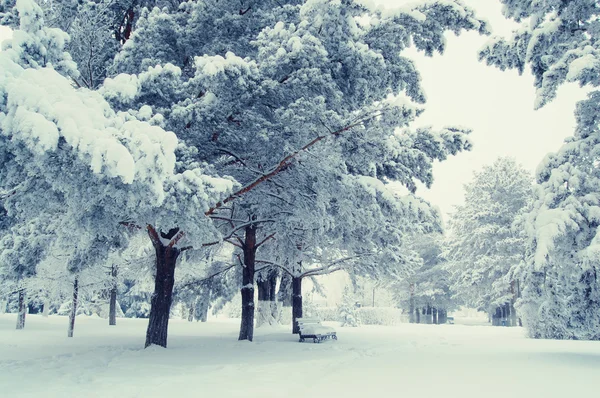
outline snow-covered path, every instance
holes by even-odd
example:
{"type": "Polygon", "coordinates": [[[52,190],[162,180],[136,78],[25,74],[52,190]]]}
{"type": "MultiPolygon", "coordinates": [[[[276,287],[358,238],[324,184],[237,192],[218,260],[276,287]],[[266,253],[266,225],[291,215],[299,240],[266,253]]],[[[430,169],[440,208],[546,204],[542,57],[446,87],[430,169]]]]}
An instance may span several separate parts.
{"type": "Polygon", "coordinates": [[[171,320],[169,348],[142,349],[146,320],[119,319],[117,327],[109,327],[103,319],[78,317],[74,339],[66,339],[67,318],[28,316],[26,330],[14,331],[15,315],[0,315],[0,397],[195,397],[202,396],[225,397],[398,397],[546,397],[597,396],[600,386],[600,342],[540,341],[525,339],[520,329],[456,325],[401,325],[397,327],[338,328],[339,341],[320,344],[301,343],[285,329],[258,330],[254,343],[237,342],[237,321],[209,322],[205,324],[171,320]]]}

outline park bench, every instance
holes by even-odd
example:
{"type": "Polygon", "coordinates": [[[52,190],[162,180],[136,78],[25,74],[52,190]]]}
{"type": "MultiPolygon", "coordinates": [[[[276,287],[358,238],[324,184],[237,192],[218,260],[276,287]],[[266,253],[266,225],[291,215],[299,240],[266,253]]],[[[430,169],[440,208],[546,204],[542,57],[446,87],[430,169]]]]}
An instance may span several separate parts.
{"type": "Polygon", "coordinates": [[[327,326],[323,326],[320,320],[316,318],[298,318],[297,320],[299,327],[300,333],[300,337],[299,341],[303,342],[307,339],[312,338],[314,343],[319,343],[326,339],[332,339],[337,340],[336,331],[332,328],[327,326]]]}

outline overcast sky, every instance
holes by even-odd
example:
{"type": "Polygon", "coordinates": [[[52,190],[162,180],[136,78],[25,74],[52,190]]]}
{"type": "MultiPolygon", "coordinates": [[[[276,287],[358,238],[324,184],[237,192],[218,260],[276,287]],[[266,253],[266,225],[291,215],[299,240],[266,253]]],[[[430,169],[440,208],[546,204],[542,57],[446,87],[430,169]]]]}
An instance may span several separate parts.
{"type": "MultiPolygon", "coordinates": [[[[555,101],[538,111],[533,111],[534,97],[533,78],[528,72],[521,77],[514,71],[500,71],[477,61],[477,52],[489,38],[473,33],[466,33],[458,37],[448,33],[446,54],[428,58],[414,52],[410,53],[422,75],[423,85],[427,95],[426,111],[416,124],[437,126],[456,125],[471,127],[474,131],[471,137],[474,147],[471,152],[461,154],[433,167],[435,180],[432,189],[421,188],[418,193],[440,208],[446,220],[446,214],[463,201],[463,185],[471,179],[474,172],[491,163],[499,156],[511,156],[533,173],[545,155],[559,148],[564,138],[572,134],[575,124],[573,113],[575,103],[585,97],[584,91],[573,84],[562,87],[555,101]]],[[[501,3],[497,0],[463,0],[477,11],[479,16],[490,22],[495,34],[508,36],[515,26],[501,15],[501,3]]],[[[387,7],[392,7],[415,2],[414,0],[372,0],[387,7]]],[[[0,40],[7,37],[8,29],[0,26],[0,40]]]]}

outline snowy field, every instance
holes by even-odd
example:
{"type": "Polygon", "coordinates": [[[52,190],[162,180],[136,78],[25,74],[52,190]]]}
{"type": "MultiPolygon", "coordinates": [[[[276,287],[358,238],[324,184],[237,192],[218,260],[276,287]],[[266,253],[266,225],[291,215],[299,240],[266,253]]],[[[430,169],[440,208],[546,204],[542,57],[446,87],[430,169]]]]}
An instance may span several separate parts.
{"type": "Polygon", "coordinates": [[[519,328],[498,328],[476,325],[401,325],[397,327],[338,328],[339,341],[319,344],[301,343],[285,329],[259,329],[253,343],[236,341],[238,322],[233,320],[193,323],[172,319],[168,349],[156,348],[142,349],[147,320],[119,319],[117,327],[108,327],[106,319],[78,317],[74,339],[66,339],[67,318],[56,316],[45,318],[29,314],[25,331],[14,330],[15,318],[13,314],[0,315],[0,397],[333,397],[527,397],[597,397],[600,390],[600,342],[526,340],[519,328]]]}

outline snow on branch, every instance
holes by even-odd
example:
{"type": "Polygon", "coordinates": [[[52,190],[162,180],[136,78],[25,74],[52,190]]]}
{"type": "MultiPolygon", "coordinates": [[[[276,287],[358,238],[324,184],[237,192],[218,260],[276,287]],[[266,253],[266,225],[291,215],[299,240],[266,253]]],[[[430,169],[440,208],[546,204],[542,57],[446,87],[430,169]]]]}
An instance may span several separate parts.
{"type": "Polygon", "coordinates": [[[317,137],[312,140],[304,146],[283,158],[272,170],[266,173],[251,183],[242,188],[216,204],[207,211],[206,210],[205,215],[210,216],[216,211],[224,205],[234,200],[238,197],[251,191],[264,182],[269,180],[289,167],[294,159],[301,153],[309,149],[321,141],[329,137],[336,137],[377,117],[381,116],[381,112],[377,112],[360,118],[359,120],[340,129],[317,137]]]}

